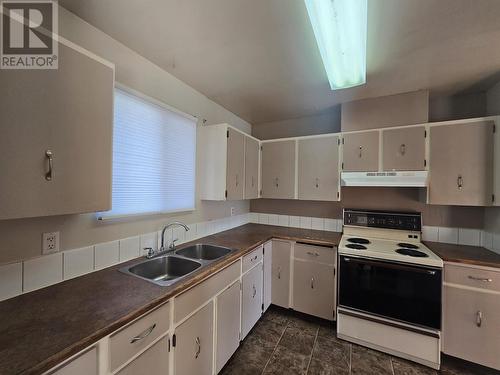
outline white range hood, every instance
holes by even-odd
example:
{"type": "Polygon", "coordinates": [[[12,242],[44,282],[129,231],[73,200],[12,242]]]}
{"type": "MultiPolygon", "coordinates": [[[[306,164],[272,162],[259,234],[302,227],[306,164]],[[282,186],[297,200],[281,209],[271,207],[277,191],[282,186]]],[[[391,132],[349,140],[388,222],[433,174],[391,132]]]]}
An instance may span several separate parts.
{"type": "Polygon", "coordinates": [[[389,171],[385,172],[341,172],[341,186],[389,187],[428,187],[428,171],[389,171]]]}

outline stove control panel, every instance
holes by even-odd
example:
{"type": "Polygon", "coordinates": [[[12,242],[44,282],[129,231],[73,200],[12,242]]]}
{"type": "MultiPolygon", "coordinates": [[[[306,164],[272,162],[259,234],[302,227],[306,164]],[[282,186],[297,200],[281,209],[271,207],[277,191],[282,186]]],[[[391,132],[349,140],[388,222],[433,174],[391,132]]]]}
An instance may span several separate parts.
{"type": "Polygon", "coordinates": [[[344,217],[343,219],[344,225],[388,229],[392,229],[412,231],[421,231],[421,213],[383,212],[375,211],[348,210],[347,208],[344,212],[344,217]]]}

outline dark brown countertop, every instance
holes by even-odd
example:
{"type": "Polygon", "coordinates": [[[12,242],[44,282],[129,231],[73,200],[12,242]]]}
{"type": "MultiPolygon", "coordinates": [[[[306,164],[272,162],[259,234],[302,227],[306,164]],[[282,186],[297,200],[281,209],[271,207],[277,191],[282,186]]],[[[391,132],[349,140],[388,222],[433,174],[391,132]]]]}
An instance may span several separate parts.
{"type": "MultiPolygon", "coordinates": [[[[238,249],[226,257],[196,272],[192,275],[170,287],[162,287],[116,271],[126,264],[137,263],[138,259],[73,279],[7,300],[0,303],[0,374],[40,374],[65,360],[151,309],[166,301],[202,280],[219,269],[229,264],[250,250],[272,238],[307,241],[311,243],[329,245],[338,245],[341,233],[252,224],[245,225],[194,241],[192,243],[209,243],[238,249]]],[[[179,248],[189,245],[184,243],[179,248]]]]}
{"type": "Polygon", "coordinates": [[[446,262],[462,263],[464,264],[500,268],[500,255],[483,247],[451,244],[432,242],[427,242],[426,240],[425,245],[429,247],[432,251],[446,262]]]}

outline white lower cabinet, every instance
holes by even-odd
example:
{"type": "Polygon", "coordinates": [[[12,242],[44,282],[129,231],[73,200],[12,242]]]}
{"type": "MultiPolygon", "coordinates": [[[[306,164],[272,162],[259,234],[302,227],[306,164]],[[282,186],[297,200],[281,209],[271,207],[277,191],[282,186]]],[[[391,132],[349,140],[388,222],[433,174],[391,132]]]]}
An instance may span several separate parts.
{"type": "Polygon", "coordinates": [[[175,329],[174,366],[174,373],[177,375],[211,375],[213,371],[214,330],[213,329],[214,321],[213,300],[204,307],[189,318],[175,329]]]}
{"type": "Polygon", "coordinates": [[[220,371],[237,349],[239,345],[240,341],[241,293],[241,284],[238,280],[230,286],[217,297],[216,340],[216,374],[220,371]]]}
{"type": "Polygon", "coordinates": [[[121,375],[132,375],[155,374],[168,374],[169,368],[169,360],[168,337],[164,337],[134,360],[123,369],[116,374],[121,375]]]}
{"type": "Polygon", "coordinates": [[[290,269],[291,251],[292,245],[290,241],[273,240],[272,243],[271,289],[271,299],[273,304],[279,306],[286,308],[290,307],[289,303],[290,295],[290,269]]]}
{"type": "Polygon", "coordinates": [[[50,372],[51,375],[98,375],[97,350],[95,346],[89,350],[53,372],[50,372]]]}
{"type": "Polygon", "coordinates": [[[265,243],[263,247],[263,264],[264,268],[263,281],[263,310],[264,312],[268,309],[272,302],[272,241],[268,241],[270,242],[265,243]]]}
{"type": "Polygon", "coordinates": [[[241,326],[241,339],[244,339],[262,315],[262,304],[263,282],[263,267],[261,262],[242,276],[242,303],[241,326]]]}

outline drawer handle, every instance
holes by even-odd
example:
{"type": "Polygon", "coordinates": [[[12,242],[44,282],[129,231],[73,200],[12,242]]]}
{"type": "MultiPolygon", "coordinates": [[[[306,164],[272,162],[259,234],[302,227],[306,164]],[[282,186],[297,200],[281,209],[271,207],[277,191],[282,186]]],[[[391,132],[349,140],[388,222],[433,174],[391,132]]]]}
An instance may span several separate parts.
{"type": "Polygon", "coordinates": [[[278,188],[279,186],[279,179],[277,176],[275,179],[275,187],[278,188]]]}
{"type": "Polygon", "coordinates": [[[252,298],[255,298],[256,294],[256,288],[254,284],[253,287],[253,293],[252,298]]]}
{"type": "Polygon", "coordinates": [[[48,181],[50,181],[52,180],[53,170],[53,152],[50,150],[46,150],[45,154],[48,161],[48,170],[45,175],[45,179],[48,181]]]}
{"type": "Polygon", "coordinates": [[[258,255],[257,255],[249,260],[253,261],[252,262],[258,259],[258,255]]]}
{"type": "Polygon", "coordinates": [[[156,326],[156,323],[150,326],[150,327],[140,334],[132,338],[130,342],[132,344],[136,342],[140,341],[144,339],[150,335],[152,333],[156,326]]]}
{"type": "Polygon", "coordinates": [[[494,281],[490,278],[483,278],[477,277],[470,275],[469,274],[468,278],[475,281],[487,282],[491,282],[494,281]]]}
{"type": "Polygon", "coordinates": [[[311,280],[311,289],[314,289],[314,277],[312,277],[311,280]]]}
{"type": "Polygon", "coordinates": [[[197,349],[195,354],[195,358],[196,360],[199,356],[201,352],[201,341],[199,337],[196,337],[195,343],[196,341],[197,349]]]}
{"type": "Polygon", "coordinates": [[[400,153],[403,157],[405,155],[406,151],[406,146],[404,143],[400,145],[400,153]]]}
{"type": "Polygon", "coordinates": [[[362,154],[363,148],[362,146],[359,146],[359,158],[362,158],[362,154]]]}
{"type": "Polygon", "coordinates": [[[316,252],[312,252],[308,251],[307,253],[308,255],[318,257],[319,255],[320,254],[316,252]]]}
{"type": "Polygon", "coordinates": [[[483,315],[481,311],[477,311],[476,316],[476,323],[477,327],[481,327],[482,323],[482,321],[483,315]]]}
{"type": "Polygon", "coordinates": [[[281,279],[281,268],[282,267],[278,266],[278,279],[281,279]]]}
{"type": "Polygon", "coordinates": [[[462,190],[463,186],[463,178],[460,174],[457,178],[457,186],[459,190],[462,190]]]}
{"type": "Polygon", "coordinates": [[[318,188],[319,188],[319,178],[316,178],[315,181],[315,187],[318,188]]]}

